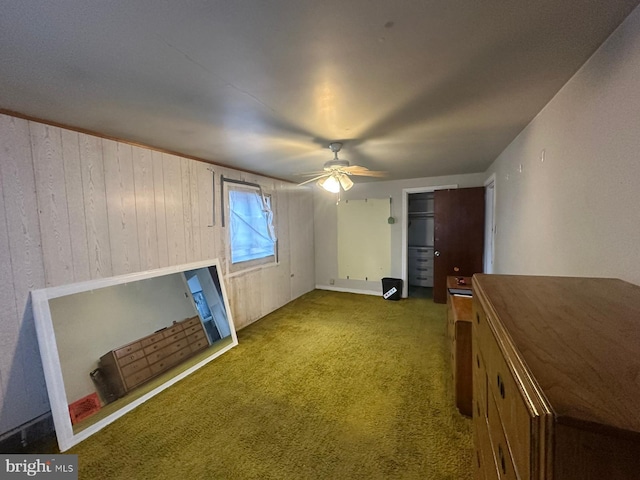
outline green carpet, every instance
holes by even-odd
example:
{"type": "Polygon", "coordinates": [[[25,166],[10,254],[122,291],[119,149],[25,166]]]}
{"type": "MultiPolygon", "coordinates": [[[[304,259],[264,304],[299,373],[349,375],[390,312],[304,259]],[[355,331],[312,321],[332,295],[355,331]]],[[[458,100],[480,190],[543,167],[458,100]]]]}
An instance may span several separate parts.
{"type": "Polygon", "coordinates": [[[67,452],[79,455],[80,479],[385,479],[389,478],[462,480],[472,477],[471,421],[459,415],[453,406],[448,356],[445,343],[445,307],[426,299],[410,299],[394,302],[377,297],[314,290],[239,332],[239,345],[67,452]]]}

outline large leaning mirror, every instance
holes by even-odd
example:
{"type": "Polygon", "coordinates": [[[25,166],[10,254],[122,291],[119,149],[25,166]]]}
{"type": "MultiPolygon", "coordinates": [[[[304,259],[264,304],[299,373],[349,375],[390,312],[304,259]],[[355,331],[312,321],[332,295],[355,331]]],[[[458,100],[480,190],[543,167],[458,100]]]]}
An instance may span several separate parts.
{"type": "Polygon", "coordinates": [[[37,335],[59,448],[64,451],[81,441],[236,345],[237,339],[225,290],[216,261],[201,262],[32,291],[32,299],[37,335]]]}

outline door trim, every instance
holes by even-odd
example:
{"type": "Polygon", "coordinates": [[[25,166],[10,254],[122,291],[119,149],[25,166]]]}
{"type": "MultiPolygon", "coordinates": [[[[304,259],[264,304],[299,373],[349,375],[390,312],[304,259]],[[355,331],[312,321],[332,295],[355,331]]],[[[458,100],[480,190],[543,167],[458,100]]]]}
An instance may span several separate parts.
{"type": "Polygon", "coordinates": [[[407,262],[408,252],[408,199],[408,194],[419,193],[426,193],[444,189],[455,189],[459,188],[459,184],[453,184],[449,185],[445,185],[421,187],[406,188],[402,190],[402,267],[402,277],[403,283],[402,298],[408,298],[408,266],[407,262]]]}
{"type": "Polygon", "coordinates": [[[486,198],[488,187],[492,187],[492,210],[490,218],[485,210],[485,246],[484,244],[485,254],[483,260],[483,267],[484,273],[494,273],[495,253],[496,215],[495,217],[496,207],[496,174],[494,173],[484,181],[485,193],[485,207],[486,205],[486,198]],[[490,266],[486,254],[489,248],[490,250],[490,266]],[[491,225],[488,224],[490,219],[491,225]]]}

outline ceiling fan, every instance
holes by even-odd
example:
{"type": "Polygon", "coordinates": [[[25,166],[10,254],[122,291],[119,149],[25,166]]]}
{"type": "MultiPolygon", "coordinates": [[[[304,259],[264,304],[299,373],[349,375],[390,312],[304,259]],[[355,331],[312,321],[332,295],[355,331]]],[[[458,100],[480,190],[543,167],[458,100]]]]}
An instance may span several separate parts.
{"type": "Polygon", "coordinates": [[[353,181],[348,177],[356,176],[384,177],[387,172],[369,170],[368,168],[356,165],[350,166],[349,161],[338,159],[338,153],[344,145],[340,142],[331,142],[329,148],[334,154],[334,158],[326,162],[322,171],[312,172],[305,175],[312,175],[315,177],[299,184],[299,186],[307,184],[316,181],[319,186],[332,193],[339,193],[341,188],[347,192],[353,185],[353,181]]]}

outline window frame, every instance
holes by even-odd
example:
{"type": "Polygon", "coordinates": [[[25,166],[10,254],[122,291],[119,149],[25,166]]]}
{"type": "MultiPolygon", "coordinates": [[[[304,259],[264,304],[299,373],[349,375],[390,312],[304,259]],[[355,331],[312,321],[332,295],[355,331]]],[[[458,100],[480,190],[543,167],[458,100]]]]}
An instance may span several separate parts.
{"type": "Polygon", "coordinates": [[[231,208],[231,191],[238,191],[248,193],[254,193],[269,199],[269,206],[272,213],[272,219],[271,224],[275,230],[276,222],[275,195],[271,191],[266,191],[259,185],[225,178],[223,180],[226,185],[225,199],[227,203],[226,212],[227,221],[226,225],[228,229],[226,236],[226,245],[228,273],[233,274],[261,267],[276,265],[278,262],[278,243],[277,234],[274,241],[273,250],[273,254],[261,258],[232,262],[232,244],[231,239],[232,235],[231,208]]]}

